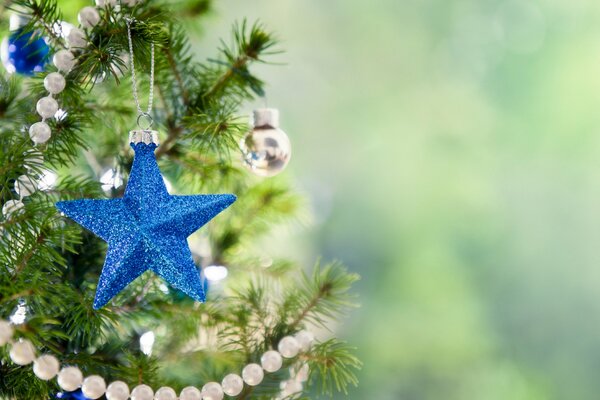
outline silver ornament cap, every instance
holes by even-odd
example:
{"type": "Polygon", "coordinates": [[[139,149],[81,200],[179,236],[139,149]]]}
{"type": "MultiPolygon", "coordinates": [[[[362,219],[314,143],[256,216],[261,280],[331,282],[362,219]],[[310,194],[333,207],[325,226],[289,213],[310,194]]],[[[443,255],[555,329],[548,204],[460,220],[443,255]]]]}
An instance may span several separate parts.
{"type": "Polygon", "coordinates": [[[153,143],[158,146],[159,144],[158,136],[158,132],[154,130],[133,130],[129,132],[129,140],[131,144],[143,143],[148,144],[153,143]]]}
{"type": "Polygon", "coordinates": [[[253,115],[253,125],[255,129],[268,128],[279,128],[279,110],[272,108],[263,108],[254,110],[253,115]]]}

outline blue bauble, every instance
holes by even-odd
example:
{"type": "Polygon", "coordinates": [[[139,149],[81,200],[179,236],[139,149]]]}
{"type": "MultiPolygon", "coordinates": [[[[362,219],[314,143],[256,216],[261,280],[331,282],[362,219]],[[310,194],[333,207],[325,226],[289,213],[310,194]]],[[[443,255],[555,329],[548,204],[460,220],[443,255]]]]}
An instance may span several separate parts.
{"type": "Polygon", "coordinates": [[[90,399],[84,396],[80,388],[78,390],[71,392],[60,392],[55,395],[56,399],[71,400],[90,400],[90,399]]]}
{"type": "Polygon", "coordinates": [[[3,41],[1,54],[2,62],[9,73],[18,73],[24,75],[31,75],[37,72],[42,72],[50,57],[50,48],[43,38],[31,32],[24,32],[20,29],[10,33],[9,37],[3,41]]]}

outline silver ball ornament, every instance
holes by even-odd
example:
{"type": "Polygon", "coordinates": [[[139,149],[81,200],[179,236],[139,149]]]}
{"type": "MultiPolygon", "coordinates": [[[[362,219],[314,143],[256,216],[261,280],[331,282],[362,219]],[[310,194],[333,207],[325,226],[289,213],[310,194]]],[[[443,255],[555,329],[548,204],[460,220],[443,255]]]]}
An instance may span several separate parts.
{"type": "Polygon", "coordinates": [[[43,355],[34,360],[33,367],[33,372],[38,378],[46,381],[54,378],[58,373],[60,368],[60,364],[57,358],[51,355],[43,355]]]}
{"type": "Polygon", "coordinates": [[[219,383],[215,382],[209,382],[203,386],[202,391],[202,396],[203,400],[222,400],[224,396],[224,393],[219,383]]]}
{"type": "Polygon", "coordinates": [[[128,400],[130,393],[128,385],[122,381],[114,381],[107,387],[106,392],[106,396],[107,400],[128,400]]]}
{"type": "Polygon", "coordinates": [[[51,136],[51,130],[48,124],[44,122],[36,122],[30,126],[29,131],[29,135],[32,141],[36,144],[42,144],[48,141],[51,136]]]}
{"type": "Polygon", "coordinates": [[[131,400],[153,400],[154,396],[154,392],[153,392],[152,388],[147,385],[143,384],[137,386],[132,390],[131,395],[131,400]]]}
{"type": "Polygon", "coordinates": [[[66,81],[64,77],[60,73],[56,72],[52,72],[47,75],[44,79],[44,86],[49,93],[53,94],[57,94],[63,91],[66,85],[66,81]]]}
{"type": "Polygon", "coordinates": [[[58,104],[56,100],[50,96],[46,96],[38,100],[36,105],[36,109],[39,115],[44,119],[51,118],[55,115],[58,110],[58,104]]]}
{"type": "Polygon", "coordinates": [[[75,64],[75,57],[70,51],[66,50],[58,50],[53,57],[53,62],[59,71],[65,72],[69,72],[73,68],[75,64]]]}
{"type": "Polygon", "coordinates": [[[95,375],[90,376],[86,377],[82,384],[82,392],[85,397],[95,400],[99,398],[105,394],[106,390],[106,385],[105,381],[101,376],[95,375]]]}
{"type": "Polygon", "coordinates": [[[290,336],[286,336],[279,341],[278,348],[279,352],[283,357],[288,358],[292,358],[298,354],[300,347],[297,341],[294,337],[290,336]]]}
{"type": "Polygon", "coordinates": [[[276,351],[272,350],[264,353],[261,358],[261,364],[263,369],[268,372],[275,372],[281,368],[283,362],[281,354],[276,351]]]}
{"type": "Polygon", "coordinates": [[[279,112],[275,109],[260,109],[254,111],[254,127],[245,137],[242,141],[241,146],[245,165],[254,173],[257,175],[266,177],[273,176],[279,173],[285,168],[289,161],[291,156],[291,144],[288,137],[283,130],[279,129],[279,112]]]}
{"type": "Polygon", "coordinates": [[[22,365],[27,365],[33,362],[35,358],[35,349],[32,343],[29,340],[23,339],[19,341],[12,344],[11,349],[9,354],[11,359],[15,364],[22,365]]]}
{"type": "Polygon", "coordinates": [[[253,363],[245,366],[242,372],[242,377],[245,383],[251,386],[255,386],[261,383],[264,377],[264,373],[262,367],[257,364],[253,363]]]}
{"type": "Polygon", "coordinates": [[[87,7],[82,8],[78,14],[78,20],[82,27],[87,28],[92,28],[98,24],[100,20],[100,16],[96,8],[89,6],[85,6],[87,7]]]}
{"type": "Polygon", "coordinates": [[[12,326],[9,322],[2,320],[0,320],[0,346],[4,346],[5,345],[11,340],[14,333],[14,330],[12,326]]]}
{"type": "Polygon", "coordinates": [[[66,391],[74,391],[78,389],[82,385],[83,379],[83,375],[79,368],[72,366],[62,368],[58,375],[57,381],[59,386],[66,391]]]}
{"type": "Polygon", "coordinates": [[[224,393],[230,396],[236,396],[242,392],[244,386],[244,382],[240,376],[236,374],[228,374],[223,378],[221,385],[224,393]]]}
{"type": "Polygon", "coordinates": [[[202,395],[200,391],[200,390],[195,387],[190,386],[183,389],[180,394],[179,400],[202,400],[202,395]]]}

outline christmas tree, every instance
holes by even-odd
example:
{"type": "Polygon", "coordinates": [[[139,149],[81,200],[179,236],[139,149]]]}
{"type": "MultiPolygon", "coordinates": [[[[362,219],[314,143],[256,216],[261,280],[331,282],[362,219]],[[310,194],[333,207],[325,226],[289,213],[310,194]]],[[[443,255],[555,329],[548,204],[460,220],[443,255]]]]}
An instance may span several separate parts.
{"type": "MultiPolygon", "coordinates": [[[[211,56],[194,54],[185,27],[200,24],[210,9],[209,0],[158,1],[99,1],[79,11],[79,23],[64,20],[62,9],[71,5],[49,0],[5,1],[0,9],[0,23],[5,34],[2,57],[6,68],[0,77],[0,166],[2,214],[0,228],[0,399],[94,398],[171,399],[260,399],[328,396],[357,384],[355,373],[361,363],[352,355],[352,347],[327,333],[330,325],[356,304],[350,287],[358,278],[338,263],[317,262],[311,270],[288,260],[271,258],[259,242],[278,224],[286,223],[302,213],[303,201],[284,176],[272,177],[289,159],[289,149],[283,148],[285,160],[275,157],[270,163],[256,158],[255,143],[243,138],[261,126],[255,119],[253,131],[241,108],[250,101],[264,95],[264,82],[252,73],[252,64],[276,62],[279,49],[274,35],[262,24],[243,21],[233,24],[233,32],[211,56]],[[207,298],[204,304],[185,290],[181,277],[161,273],[162,258],[146,254],[144,272],[115,289],[114,283],[127,274],[112,273],[108,288],[100,286],[112,253],[126,257],[111,241],[68,213],[61,214],[55,203],[83,199],[120,199],[132,192],[126,189],[139,148],[160,143],[149,160],[156,159],[171,195],[231,193],[238,199],[206,225],[189,237],[189,247],[204,287],[194,289],[207,298]],[[104,289],[112,292],[105,302],[93,302],[104,289]],[[146,114],[138,104],[155,103],[146,114]],[[149,132],[151,121],[158,137],[149,132]]],[[[148,206],[154,219],[168,211],[141,178],[146,197],[157,202],[148,206]]],[[[180,226],[193,221],[198,214],[185,207],[180,226]]],[[[271,117],[269,131],[276,130],[274,111],[262,110],[255,115],[271,117]]],[[[119,229],[110,218],[118,210],[106,209],[107,231],[119,229]]],[[[136,171],[147,177],[149,169],[136,171]]]]}

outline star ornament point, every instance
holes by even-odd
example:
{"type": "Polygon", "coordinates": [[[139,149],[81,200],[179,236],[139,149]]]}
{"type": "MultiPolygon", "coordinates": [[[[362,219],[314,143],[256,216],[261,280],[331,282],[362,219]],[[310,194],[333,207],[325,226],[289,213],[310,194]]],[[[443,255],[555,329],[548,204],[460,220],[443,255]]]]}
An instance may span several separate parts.
{"type": "Polygon", "coordinates": [[[135,153],[134,161],[124,197],[115,199],[86,199],[57,202],[56,207],[68,217],[100,237],[108,243],[107,255],[99,281],[93,306],[96,310],[107,304],[111,299],[145,271],[151,270],[173,286],[197,301],[205,302],[205,295],[199,271],[194,262],[186,238],[200,228],[235,201],[237,196],[230,194],[196,195],[170,195],[167,191],[154,155],[155,144],[132,143],[135,153]]]}

